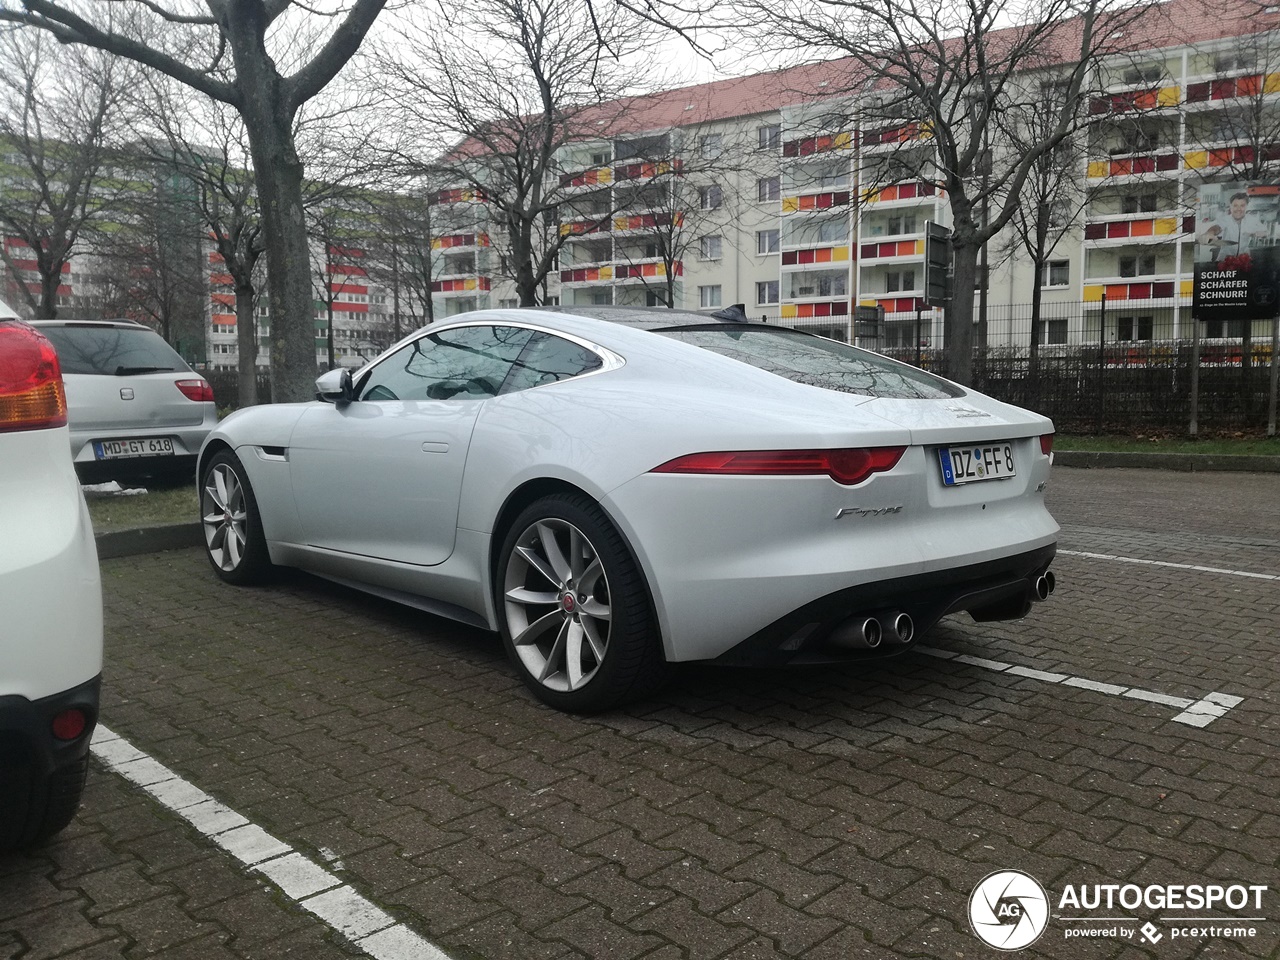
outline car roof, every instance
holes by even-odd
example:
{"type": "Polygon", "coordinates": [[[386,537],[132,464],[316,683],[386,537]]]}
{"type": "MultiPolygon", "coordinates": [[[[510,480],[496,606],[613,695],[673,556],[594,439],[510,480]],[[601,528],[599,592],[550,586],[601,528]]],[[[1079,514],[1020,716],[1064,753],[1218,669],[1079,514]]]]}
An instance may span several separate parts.
{"type": "Polygon", "coordinates": [[[703,313],[687,310],[656,307],[601,305],[548,305],[542,306],[515,308],[520,312],[548,313],[582,317],[606,321],[640,329],[652,330],[686,326],[705,326],[723,322],[751,326],[764,326],[763,322],[749,319],[739,304],[710,313],[703,313]]]}
{"type": "Polygon", "coordinates": [[[69,319],[38,319],[29,322],[34,326],[82,327],[91,328],[134,328],[146,330],[153,329],[133,320],[122,318],[117,319],[93,320],[69,319]]]}

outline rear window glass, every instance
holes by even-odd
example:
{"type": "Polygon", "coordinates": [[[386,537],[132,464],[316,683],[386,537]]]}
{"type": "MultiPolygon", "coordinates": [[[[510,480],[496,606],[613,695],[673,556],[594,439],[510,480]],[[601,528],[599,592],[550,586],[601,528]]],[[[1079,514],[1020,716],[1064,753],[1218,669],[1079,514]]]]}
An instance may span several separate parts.
{"type": "Polygon", "coordinates": [[[656,331],[663,335],[751,365],[795,382],[848,393],[883,398],[906,399],[943,399],[963,396],[962,390],[926,372],[894,362],[871,352],[785,328],[739,327],[729,324],[719,324],[714,327],[704,326],[676,328],[656,331]]]}
{"type": "Polygon", "coordinates": [[[40,331],[54,344],[63,373],[120,376],[149,373],[190,370],[182,358],[157,334],[150,330],[112,327],[66,326],[40,326],[40,331]]]}

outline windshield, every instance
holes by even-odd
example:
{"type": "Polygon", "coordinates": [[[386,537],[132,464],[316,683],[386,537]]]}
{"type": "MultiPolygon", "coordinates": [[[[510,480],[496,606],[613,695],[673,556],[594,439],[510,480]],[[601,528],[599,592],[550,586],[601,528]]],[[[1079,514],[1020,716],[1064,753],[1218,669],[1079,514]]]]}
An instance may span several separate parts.
{"type": "Polygon", "coordinates": [[[722,323],[714,326],[689,326],[655,331],[660,334],[751,365],[795,382],[837,391],[880,398],[907,399],[944,399],[964,396],[963,390],[921,370],[893,361],[871,352],[795,330],[760,326],[745,327],[722,323]]]}
{"type": "Polygon", "coordinates": [[[117,376],[127,376],[149,373],[190,370],[182,358],[157,334],[145,328],[64,325],[60,326],[41,326],[40,330],[55,346],[63,373],[117,376]]]}

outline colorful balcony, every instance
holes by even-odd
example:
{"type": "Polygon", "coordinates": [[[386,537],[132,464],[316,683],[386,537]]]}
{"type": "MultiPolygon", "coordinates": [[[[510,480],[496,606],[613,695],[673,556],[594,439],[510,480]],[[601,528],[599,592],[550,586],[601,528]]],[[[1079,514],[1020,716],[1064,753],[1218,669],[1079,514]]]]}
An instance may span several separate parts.
{"type": "Polygon", "coordinates": [[[659,212],[616,217],[612,222],[612,227],[615,232],[632,232],[683,225],[684,217],[682,213],[675,213],[659,212]]]}
{"type": "Polygon", "coordinates": [[[915,258],[923,257],[925,242],[923,238],[912,240],[887,241],[862,244],[859,249],[861,261],[878,259],[902,258],[906,257],[915,258]]]}
{"type": "Polygon", "coordinates": [[[823,210],[850,204],[851,192],[843,191],[783,197],[782,202],[782,210],[784,214],[790,213],[823,210]]]}
{"type": "Polygon", "coordinates": [[[782,251],[781,256],[781,265],[785,267],[790,266],[800,266],[816,264],[847,262],[850,258],[850,247],[846,246],[823,247],[782,251]]]}
{"type": "MultiPolygon", "coordinates": [[[[1250,146],[1244,146],[1188,151],[1183,158],[1186,169],[1195,170],[1225,167],[1247,167],[1253,164],[1256,150],[1250,146]]],[[[1270,161],[1280,159],[1280,145],[1273,144],[1263,147],[1263,160],[1270,161]]]]}
{"type": "Polygon", "coordinates": [[[864,149],[870,149],[881,146],[896,145],[929,137],[929,131],[927,126],[918,122],[911,122],[900,125],[883,127],[875,130],[864,131],[861,136],[861,144],[864,149]]]}
{"type": "MultiPolygon", "coordinates": [[[[1178,106],[1181,101],[1181,88],[1177,85],[1117,93],[1109,95],[1093,97],[1090,101],[1089,112],[1091,116],[1124,113],[1134,111],[1147,111],[1178,106]]],[[[1190,86],[1187,93],[1190,100],[1190,86]]]]}
{"type": "Polygon", "coordinates": [[[1192,293],[1192,280],[1160,279],[1149,279],[1141,281],[1128,281],[1116,283],[1086,283],[1083,289],[1083,301],[1088,302],[1100,302],[1105,293],[1108,304],[1131,301],[1146,301],[1156,299],[1171,299],[1177,297],[1189,298],[1192,293]]]}
{"type": "Polygon", "coordinates": [[[489,277],[468,277],[464,278],[434,281],[432,285],[432,292],[444,294],[484,292],[490,290],[491,284],[489,277]]]}
{"type": "Polygon", "coordinates": [[[488,247],[492,244],[489,235],[482,233],[467,233],[465,234],[454,234],[435,238],[431,242],[431,249],[436,250],[473,247],[488,247]]]}
{"type": "Polygon", "coordinates": [[[562,174],[559,179],[560,187],[578,187],[608,185],[613,182],[614,176],[612,167],[605,166],[586,170],[575,173],[562,174]]]}
{"type": "Polygon", "coordinates": [[[647,162],[641,162],[619,165],[613,169],[612,174],[615,181],[622,181],[642,179],[648,180],[672,173],[680,173],[683,164],[679,159],[671,161],[647,162]]]}
{"type": "Polygon", "coordinates": [[[846,132],[834,134],[801,138],[785,142],[783,146],[783,156],[789,158],[807,157],[814,155],[852,149],[854,139],[852,133],[846,132]]]}
{"type": "Polygon", "coordinates": [[[847,317],[850,312],[850,301],[845,299],[821,302],[801,303],[784,303],[780,305],[779,314],[782,319],[802,319],[826,317],[847,317]]]}
{"type": "Polygon", "coordinates": [[[1182,163],[1177,152],[1156,154],[1135,155],[1104,160],[1092,160],[1088,162],[1087,175],[1089,179],[1150,174],[1177,171],[1182,163]]]}
{"type": "Polygon", "coordinates": [[[898,313],[914,313],[918,308],[927,309],[922,298],[912,295],[905,296],[870,298],[861,298],[858,305],[871,307],[880,306],[886,315],[898,313]]]}
{"type": "Polygon", "coordinates": [[[562,270],[560,274],[561,282],[565,284],[580,284],[585,283],[608,282],[613,280],[615,276],[613,264],[601,264],[601,265],[562,270]]]}
{"type": "Polygon", "coordinates": [[[869,191],[863,194],[863,203],[883,203],[941,197],[945,196],[945,191],[937,189],[935,184],[916,181],[888,185],[877,191],[869,191]]]}
{"type": "MultiPolygon", "coordinates": [[[[618,264],[615,271],[618,282],[623,283],[635,280],[642,282],[653,279],[665,279],[668,275],[666,261],[618,264]]],[[[671,266],[671,274],[675,277],[683,277],[683,261],[674,261],[671,266]]]]}
{"type": "Polygon", "coordinates": [[[486,202],[482,191],[467,187],[441,190],[435,194],[435,201],[439,204],[452,204],[470,202],[486,202]]]}
{"type": "Polygon", "coordinates": [[[1195,216],[1186,216],[1180,219],[1173,216],[1163,217],[1086,222],[1084,229],[1084,240],[1091,241],[1141,239],[1153,237],[1171,237],[1180,232],[1189,234],[1195,231],[1195,216]]]}
{"type": "Polygon", "coordinates": [[[603,232],[608,232],[611,228],[611,221],[607,218],[601,219],[579,220],[560,224],[559,231],[561,236],[573,236],[588,235],[603,232]]]}
{"type": "Polygon", "coordinates": [[[1218,101],[1232,99],[1236,97],[1249,97],[1280,92],[1280,73],[1259,74],[1212,80],[1188,84],[1186,91],[1186,100],[1188,104],[1218,101]]]}

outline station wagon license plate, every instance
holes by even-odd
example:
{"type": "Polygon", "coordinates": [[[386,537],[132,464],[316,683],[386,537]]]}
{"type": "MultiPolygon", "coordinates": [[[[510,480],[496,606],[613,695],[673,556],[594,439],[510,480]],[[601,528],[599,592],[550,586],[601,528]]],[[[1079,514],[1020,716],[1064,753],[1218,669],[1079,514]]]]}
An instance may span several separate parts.
{"type": "Polygon", "coordinates": [[[156,438],[111,440],[94,442],[95,457],[99,460],[104,460],[148,456],[174,456],[173,440],[169,437],[156,438]]]}
{"type": "Polygon", "coordinates": [[[1008,478],[1016,475],[1012,443],[1005,442],[972,446],[940,448],[938,452],[944,485],[951,486],[972,482],[1008,478]]]}

